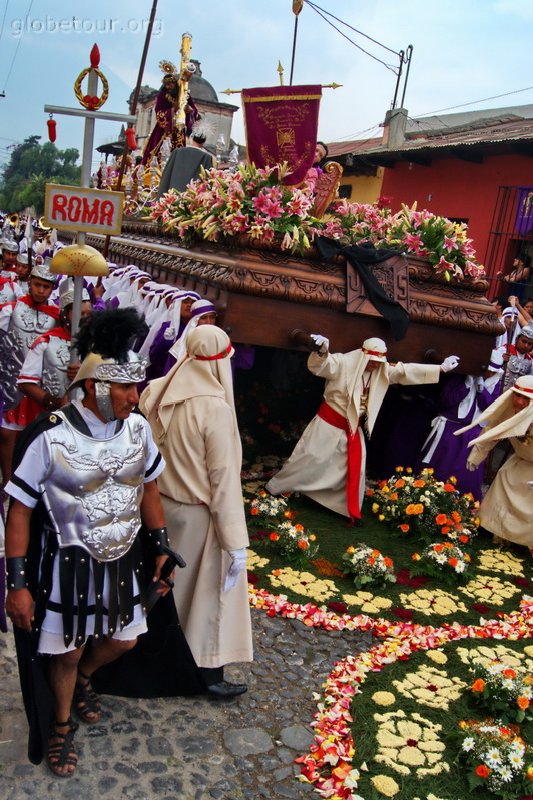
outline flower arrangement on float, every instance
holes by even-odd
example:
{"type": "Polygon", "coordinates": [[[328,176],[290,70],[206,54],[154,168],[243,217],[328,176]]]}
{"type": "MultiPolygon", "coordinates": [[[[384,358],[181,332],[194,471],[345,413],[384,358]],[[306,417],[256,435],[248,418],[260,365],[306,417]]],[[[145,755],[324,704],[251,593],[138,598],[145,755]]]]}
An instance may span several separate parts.
{"type": "Polygon", "coordinates": [[[492,661],[485,664],[476,666],[474,672],[474,679],[470,687],[471,697],[475,703],[492,716],[507,723],[520,723],[533,718],[531,707],[533,700],[533,675],[524,674],[516,669],[499,661],[492,661]]]}
{"type": "Polygon", "coordinates": [[[378,482],[377,487],[366,492],[371,499],[371,508],[380,521],[384,521],[404,534],[414,535],[425,541],[433,542],[437,539],[444,541],[451,541],[459,546],[467,546],[476,534],[479,520],[476,515],[479,504],[471,494],[461,495],[455,487],[456,479],[452,476],[446,481],[438,481],[434,476],[432,467],[424,469],[416,476],[412,469],[399,466],[391,478],[378,482]]]}
{"type": "Polygon", "coordinates": [[[391,223],[387,233],[387,242],[392,247],[396,246],[412,254],[429,260],[437,274],[443,274],[446,280],[467,278],[477,279],[485,277],[485,270],[475,259],[475,251],[472,240],[469,238],[466,224],[454,222],[444,217],[433,214],[426,210],[416,211],[416,203],[410,208],[403,204],[401,210],[391,218],[391,223]]]}
{"type": "Polygon", "coordinates": [[[437,274],[443,274],[446,280],[469,278],[475,279],[484,278],[485,270],[476,260],[472,239],[468,238],[466,225],[434,214],[426,210],[418,211],[416,202],[412,207],[402,204],[401,210],[395,214],[377,204],[351,203],[344,199],[333,203],[327,216],[322,222],[321,235],[338,240],[344,245],[371,243],[377,247],[389,247],[428,260],[437,274]]]}
{"type": "Polygon", "coordinates": [[[529,796],[533,788],[533,751],[515,731],[505,725],[486,721],[464,720],[459,723],[460,735],[460,758],[468,767],[467,778],[470,791],[474,791],[480,788],[506,800],[513,800],[524,795],[529,796]]]}
{"type": "Polygon", "coordinates": [[[370,243],[377,248],[390,248],[428,260],[435,274],[444,276],[447,281],[474,280],[484,278],[485,270],[478,262],[466,225],[429,212],[405,205],[395,214],[380,204],[352,203],[345,199],[335,201],[320,220],[313,216],[314,193],[312,187],[304,181],[300,186],[286,186],[283,181],[289,167],[284,163],[261,169],[252,164],[241,164],[235,169],[212,169],[205,171],[181,193],[171,190],[145,211],[151,220],[161,222],[167,230],[174,230],[186,246],[198,239],[214,242],[246,241],[264,246],[275,244],[282,250],[305,255],[309,250],[316,236],[325,236],[346,245],[370,243]]]}
{"type": "Polygon", "coordinates": [[[414,563],[410,571],[411,575],[420,575],[456,581],[466,576],[472,557],[456,544],[449,541],[444,542],[432,543],[425,548],[421,554],[413,553],[411,557],[414,563]]]}
{"type": "Polygon", "coordinates": [[[396,576],[394,572],[394,565],[392,559],[383,555],[380,551],[362,543],[356,546],[349,546],[342,556],[345,571],[353,577],[353,581],[357,588],[361,588],[367,585],[385,584],[387,582],[396,583],[396,576]]]}
{"type": "Polygon", "coordinates": [[[185,244],[190,244],[197,238],[213,242],[222,242],[245,236],[249,240],[265,245],[279,240],[280,249],[302,254],[309,249],[318,220],[311,215],[314,197],[311,188],[304,183],[300,187],[286,186],[283,181],[288,169],[287,163],[260,169],[251,164],[241,164],[234,170],[213,168],[202,172],[199,179],[191,182],[184,192],[169,191],[150,209],[150,219],[161,221],[166,229],[174,229],[185,244]]]}

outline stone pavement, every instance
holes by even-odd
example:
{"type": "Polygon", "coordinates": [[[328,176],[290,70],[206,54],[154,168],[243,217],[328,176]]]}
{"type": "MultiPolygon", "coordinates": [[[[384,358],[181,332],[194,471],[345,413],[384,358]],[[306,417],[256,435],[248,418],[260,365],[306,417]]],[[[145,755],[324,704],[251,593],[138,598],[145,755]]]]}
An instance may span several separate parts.
{"type": "Polygon", "coordinates": [[[30,797],[46,800],[103,800],[121,798],[128,800],[246,800],[317,797],[312,788],[293,779],[301,771],[293,759],[306,751],[313,738],[309,725],[317,708],[312,692],[319,692],[335,661],[371,646],[370,633],[330,632],[307,627],[298,621],[268,617],[264,611],[252,610],[255,656],[253,664],[235,665],[226,670],[227,679],[249,683],[249,693],[230,701],[216,701],[205,697],[136,700],[105,696],[103,720],[91,727],[81,723],[76,739],[81,764],[72,778],[55,778],[44,763],[36,767],[26,759],[27,729],[19,688],[12,636],[0,634],[0,799],[19,800],[30,797]]]}

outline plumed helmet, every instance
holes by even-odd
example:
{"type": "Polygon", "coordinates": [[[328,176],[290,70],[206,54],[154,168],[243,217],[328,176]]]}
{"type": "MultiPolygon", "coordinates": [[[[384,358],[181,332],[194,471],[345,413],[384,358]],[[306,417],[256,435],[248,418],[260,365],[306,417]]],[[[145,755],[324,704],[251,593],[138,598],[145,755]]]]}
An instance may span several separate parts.
{"type": "Polygon", "coordinates": [[[136,337],[145,337],[148,330],[143,318],[132,307],[93,313],[80,327],[75,343],[82,362],[74,380],[72,386],[76,385],[89,378],[110,383],[137,383],[145,379],[146,360],[130,349],[136,337]]]}

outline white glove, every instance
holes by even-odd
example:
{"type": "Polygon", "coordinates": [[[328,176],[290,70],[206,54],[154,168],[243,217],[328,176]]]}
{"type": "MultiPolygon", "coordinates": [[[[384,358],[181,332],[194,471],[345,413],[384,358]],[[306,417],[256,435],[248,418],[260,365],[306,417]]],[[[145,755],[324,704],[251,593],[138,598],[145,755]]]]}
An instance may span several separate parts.
{"type": "Polygon", "coordinates": [[[473,472],[474,471],[477,469],[478,465],[474,463],[469,459],[468,459],[466,463],[466,467],[467,471],[473,472]]]}
{"type": "Polygon", "coordinates": [[[440,370],[445,373],[449,372],[457,367],[459,363],[459,357],[454,355],[446,357],[440,366],[440,370]]]}
{"type": "Polygon", "coordinates": [[[224,582],[224,593],[230,589],[235,585],[240,574],[246,567],[247,555],[246,548],[242,548],[234,551],[229,551],[229,555],[231,560],[224,582]]]}
{"type": "Polygon", "coordinates": [[[319,352],[323,354],[327,353],[329,349],[329,339],[322,335],[316,334],[310,334],[311,338],[320,349],[319,352]]]}

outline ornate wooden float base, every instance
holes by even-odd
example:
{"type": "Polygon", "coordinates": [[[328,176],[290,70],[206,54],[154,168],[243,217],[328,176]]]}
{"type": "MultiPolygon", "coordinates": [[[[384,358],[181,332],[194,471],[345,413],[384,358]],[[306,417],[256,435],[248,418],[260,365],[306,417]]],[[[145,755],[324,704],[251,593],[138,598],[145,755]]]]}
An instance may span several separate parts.
{"type": "MultiPolygon", "coordinates": [[[[409,312],[410,321],[406,335],[400,342],[393,341],[389,325],[367,298],[358,274],[343,257],[325,261],[316,254],[303,258],[277,251],[231,248],[224,245],[201,243],[187,249],[153,223],[125,222],[121,236],[110,239],[109,260],[121,265],[133,263],[150,273],[157,281],[195,290],[215,303],[220,314],[220,323],[235,342],[298,350],[290,334],[295,329],[322,333],[330,339],[332,351],[347,351],[357,348],[368,336],[379,336],[388,342],[390,359],[408,361],[439,360],[453,352],[461,357],[461,373],[479,373],[487,363],[497,334],[501,331],[494,308],[484,295],[487,286],[485,282],[453,284],[436,275],[427,262],[398,255],[376,266],[373,272],[385,290],[409,312]]],[[[89,235],[86,242],[102,250],[103,236],[89,235]]]]}

